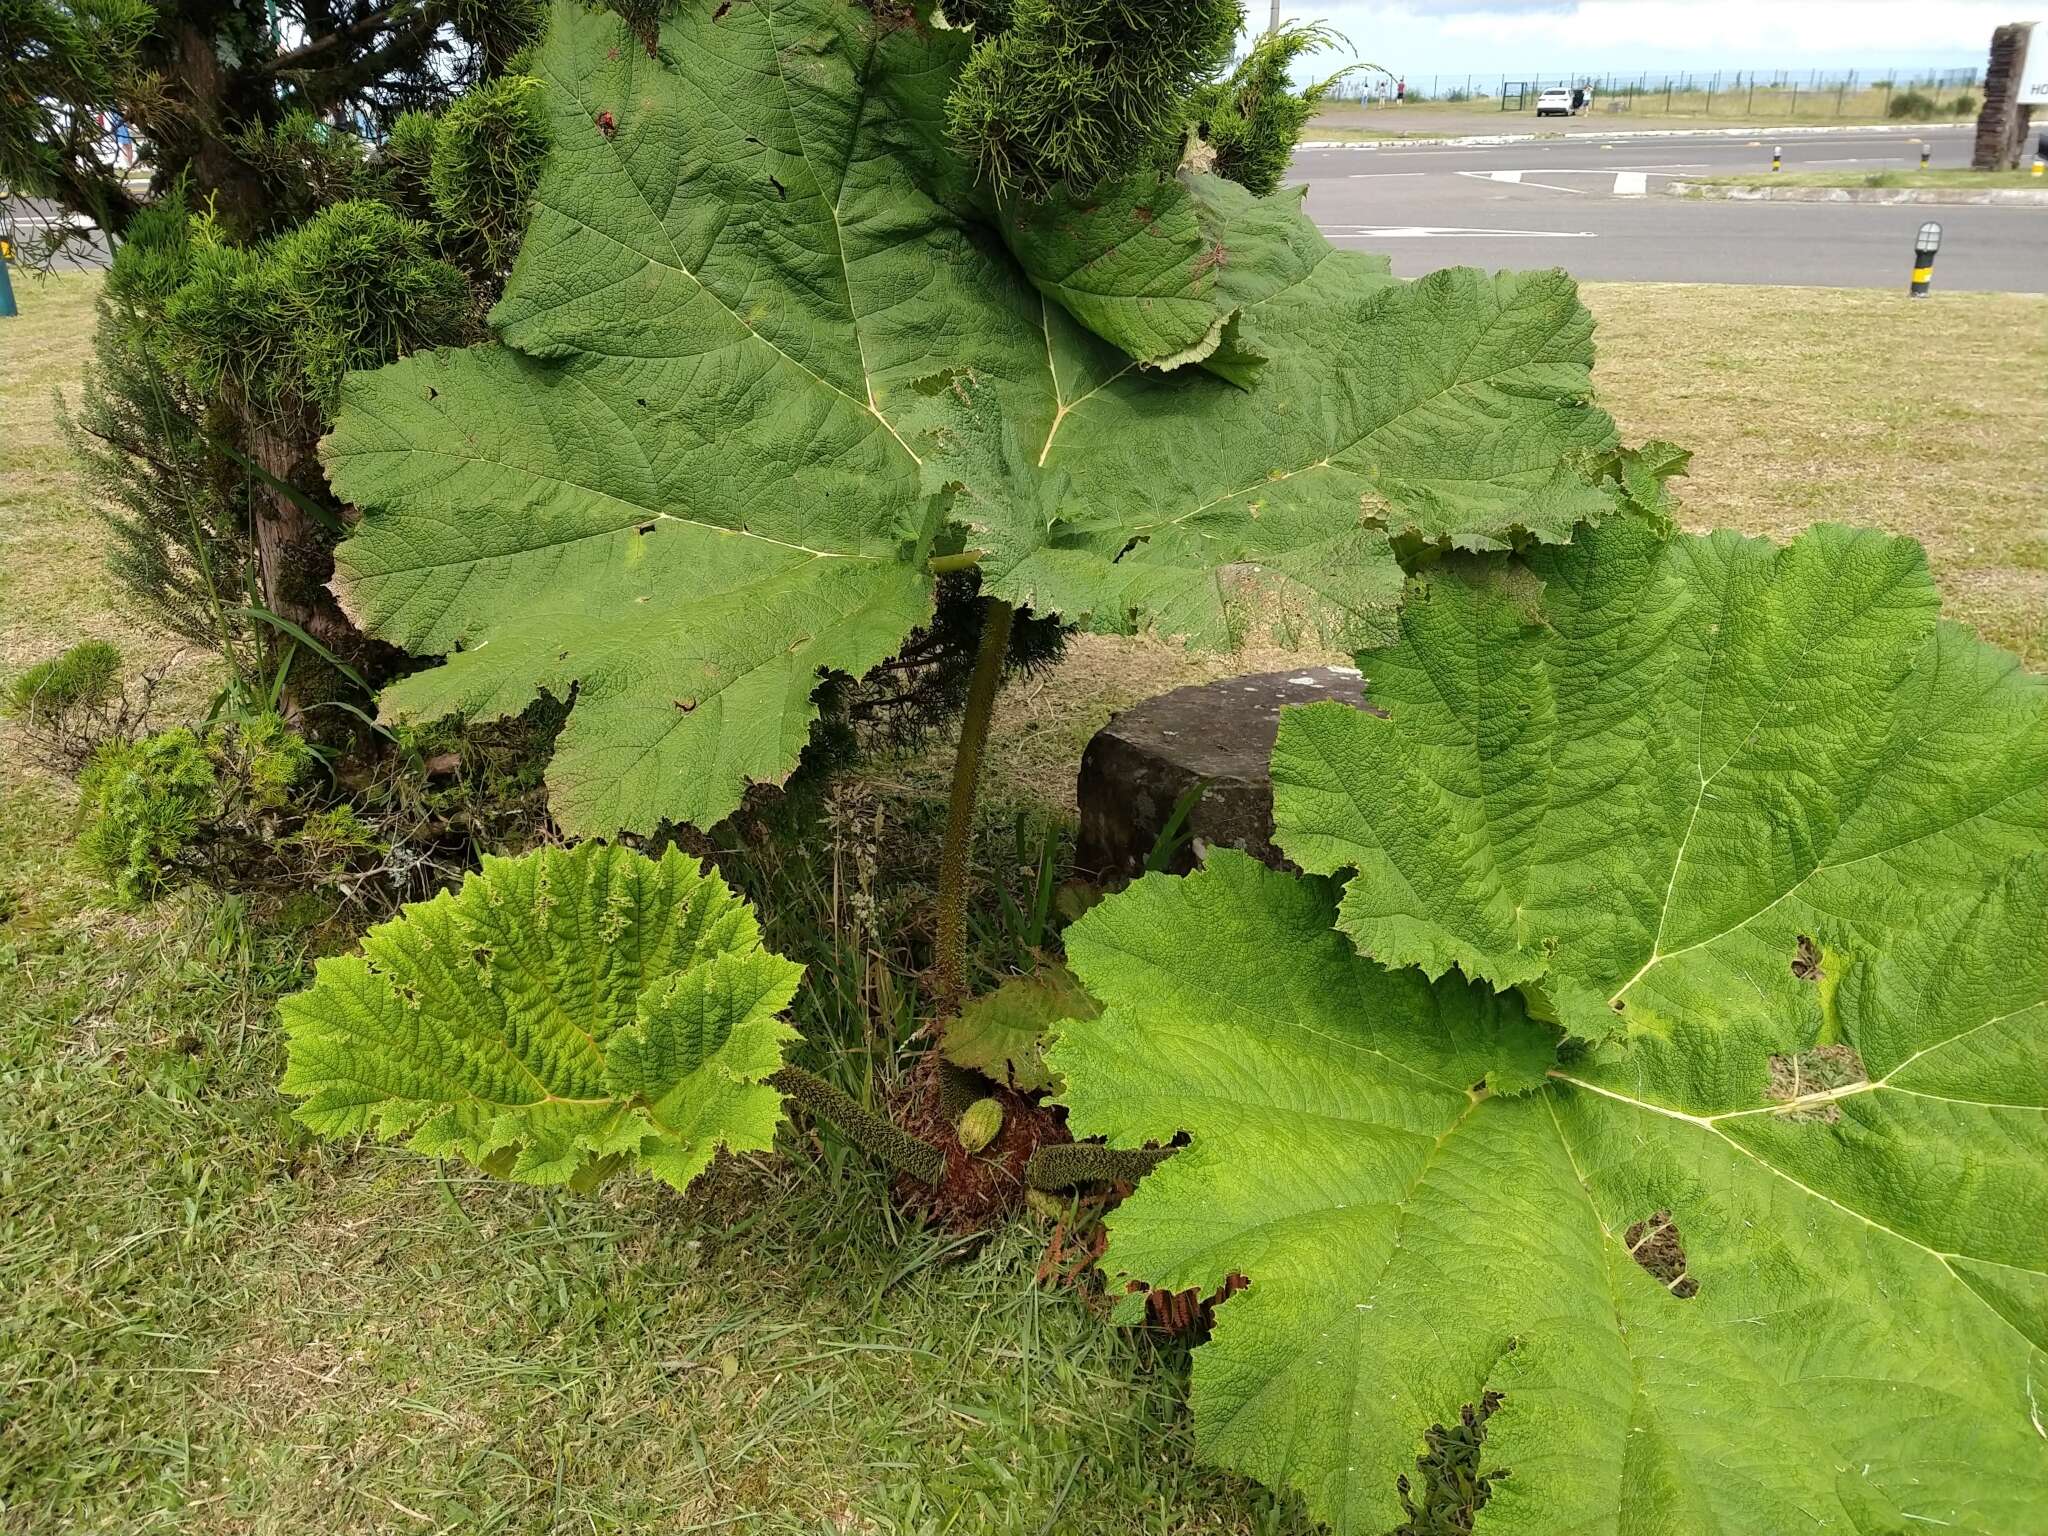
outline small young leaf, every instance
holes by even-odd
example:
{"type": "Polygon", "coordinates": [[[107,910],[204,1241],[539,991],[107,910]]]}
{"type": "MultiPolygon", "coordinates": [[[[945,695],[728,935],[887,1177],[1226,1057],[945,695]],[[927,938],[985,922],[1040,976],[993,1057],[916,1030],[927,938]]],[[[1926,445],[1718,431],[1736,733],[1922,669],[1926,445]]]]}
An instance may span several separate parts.
{"type": "Polygon", "coordinates": [[[304,1099],[296,1117],[323,1135],[409,1135],[416,1151],[460,1155],[491,1171],[533,1183],[593,1182],[613,1167],[632,1165],[682,1189],[718,1149],[766,1150],[781,1118],[780,1095],[766,1083],[796,1032],[777,1016],[794,994],[802,968],[762,948],[753,912],[714,875],[673,849],[656,862],[624,848],[590,845],[486,862],[459,890],[413,906],[365,936],[361,955],[321,960],[314,986],[281,1002],[290,1051],[283,1089],[304,1099]]]}
{"type": "Polygon", "coordinates": [[[1013,977],[988,994],[969,1003],[942,1036],[941,1044],[947,1060],[1025,1093],[1055,1086],[1055,1077],[1044,1067],[1043,1052],[1055,1024],[1070,1018],[1093,1018],[1100,1010],[1065,967],[1049,961],[1031,975],[1013,977]]]}

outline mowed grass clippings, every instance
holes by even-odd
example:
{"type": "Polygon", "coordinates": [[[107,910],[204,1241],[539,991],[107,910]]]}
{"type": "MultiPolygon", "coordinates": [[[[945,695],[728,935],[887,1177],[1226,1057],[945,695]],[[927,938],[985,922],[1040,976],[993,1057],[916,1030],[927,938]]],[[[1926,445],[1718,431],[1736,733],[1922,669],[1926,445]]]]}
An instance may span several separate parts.
{"type": "MultiPolygon", "coordinates": [[[[588,1200],[503,1185],[398,1152],[317,1143],[273,1091],[282,1058],[272,1007],[342,935],[277,935],[250,923],[238,903],[192,898],[123,913],[70,860],[68,786],[21,773],[0,728],[0,1532],[696,1532],[1297,1533],[1300,1521],[1264,1492],[1196,1465],[1183,1409],[1187,1360],[1178,1346],[1110,1329],[1080,1297],[1031,1283],[1046,1234],[1024,1222],[974,1243],[903,1224],[872,1167],[828,1132],[791,1132],[783,1158],[730,1162],[686,1198],[623,1182],[588,1200]]],[[[1784,538],[1819,517],[1871,523],[1922,537],[1954,611],[2041,664],[2048,543],[2037,451],[2048,432],[2048,311],[2038,299],[1606,285],[1587,291],[1600,324],[1598,384],[1631,440],[1665,435],[1695,448],[1686,518],[1784,538]]],[[[93,279],[25,286],[0,379],[0,677],[89,634],[156,658],[173,648],[132,628],[98,563],[99,531],[54,430],[51,389],[73,387],[88,353],[93,279]]],[[[1004,698],[987,798],[992,824],[1026,804],[1066,808],[1081,746],[1113,709],[1177,684],[1319,656],[1258,633],[1260,649],[1221,659],[1142,641],[1081,636],[1065,662],[1004,698]]],[[[812,1064],[857,1080],[863,1047],[810,1024],[812,1064]]],[[[944,752],[874,775],[885,791],[923,794],[944,752]]]]}

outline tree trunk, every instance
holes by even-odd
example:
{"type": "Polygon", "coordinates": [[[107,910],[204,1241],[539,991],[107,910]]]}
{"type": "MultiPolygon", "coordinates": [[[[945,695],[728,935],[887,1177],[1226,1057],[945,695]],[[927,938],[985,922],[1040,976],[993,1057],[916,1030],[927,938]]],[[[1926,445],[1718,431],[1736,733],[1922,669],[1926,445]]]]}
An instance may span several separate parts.
{"type": "Polygon", "coordinates": [[[157,184],[161,187],[188,167],[196,190],[233,237],[252,240],[267,231],[271,201],[258,170],[234,151],[231,140],[237,129],[247,124],[261,125],[271,85],[229,70],[218,56],[211,32],[189,20],[180,22],[172,35],[164,108],[144,125],[158,146],[157,184]]]}
{"type": "MultiPolygon", "coordinates": [[[[329,534],[305,507],[260,481],[251,487],[252,534],[263,605],[277,618],[296,627],[375,684],[395,671],[404,653],[364,635],[346,617],[328,586],[334,567],[329,534]]],[[[276,479],[302,487],[322,483],[314,459],[313,438],[271,421],[249,421],[244,428],[249,459],[276,479]]],[[[338,686],[347,688],[360,708],[369,704],[314,654],[295,657],[280,704],[285,716],[301,726],[306,707],[321,699],[336,696],[338,686]]],[[[289,641],[289,631],[279,630],[272,638],[289,641]]]]}

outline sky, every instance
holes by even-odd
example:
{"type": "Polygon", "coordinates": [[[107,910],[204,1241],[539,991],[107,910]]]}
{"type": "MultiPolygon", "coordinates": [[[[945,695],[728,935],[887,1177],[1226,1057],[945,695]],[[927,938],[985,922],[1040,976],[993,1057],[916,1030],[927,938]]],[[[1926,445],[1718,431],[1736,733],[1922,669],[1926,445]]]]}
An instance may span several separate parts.
{"type": "MultiPolygon", "coordinates": [[[[1358,56],[1409,77],[1462,74],[1523,76],[1749,69],[1887,72],[1915,67],[1983,67],[1992,30],[2006,21],[2048,19],[2048,0],[1282,0],[1282,17],[1326,21],[1348,39],[1358,56]]],[[[1269,16],[1268,0],[1246,0],[1252,25],[1263,28],[1269,16]]]]}

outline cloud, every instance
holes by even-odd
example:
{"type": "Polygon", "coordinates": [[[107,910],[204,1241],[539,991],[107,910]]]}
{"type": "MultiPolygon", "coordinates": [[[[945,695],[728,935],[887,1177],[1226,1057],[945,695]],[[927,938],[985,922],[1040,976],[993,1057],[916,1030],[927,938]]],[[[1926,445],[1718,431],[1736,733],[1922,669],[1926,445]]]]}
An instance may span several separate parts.
{"type": "Polygon", "coordinates": [[[1767,47],[1791,55],[1817,55],[1876,47],[1909,53],[1987,45],[1993,28],[2008,18],[2010,0],[1976,3],[1966,0],[1931,6],[1923,0],[1747,0],[1585,0],[1563,5],[1509,5],[1496,2],[1451,11],[1435,7],[1445,36],[1568,46],[1684,45],[1709,55],[1767,47]]]}
{"type": "MultiPolygon", "coordinates": [[[[1993,29],[2029,6],[2022,0],[1650,0],[1305,0],[1281,8],[1306,19],[1325,18],[1354,44],[1361,55],[1409,70],[1497,72],[1758,68],[1909,67],[1982,63],[1993,29]]],[[[1263,22],[1266,8],[1251,0],[1252,23],[1263,22]]]]}

